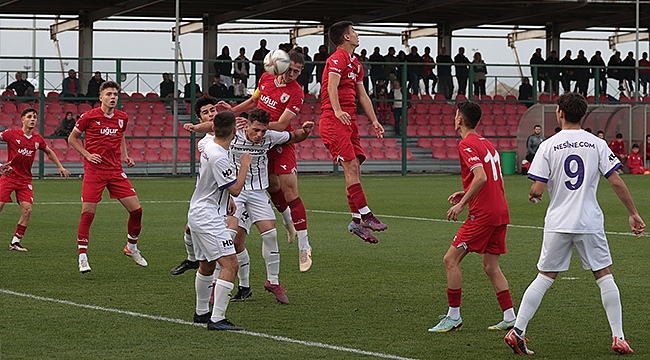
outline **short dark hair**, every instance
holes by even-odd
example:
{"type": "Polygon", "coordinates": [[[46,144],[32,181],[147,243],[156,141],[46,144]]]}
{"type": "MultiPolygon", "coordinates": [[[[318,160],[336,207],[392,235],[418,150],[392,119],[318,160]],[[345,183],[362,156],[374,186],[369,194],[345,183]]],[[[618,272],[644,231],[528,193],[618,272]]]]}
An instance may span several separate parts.
{"type": "Polygon", "coordinates": [[[219,102],[216,98],[209,96],[205,95],[207,96],[203,96],[196,100],[194,106],[194,110],[198,118],[199,117],[200,119],[200,111],[203,106],[210,105],[215,105],[219,102]]]}
{"type": "Polygon", "coordinates": [[[632,149],[637,148],[639,148],[639,145],[635,143],[632,145],[632,149]]]}
{"type": "Polygon", "coordinates": [[[248,113],[248,122],[252,123],[256,121],[263,124],[268,124],[270,121],[270,113],[263,109],[259,108],[255,108],[248,113]]]}
{"type": "Polygon", "coordinates": [[[114,81],[104,81],[100,86],[100,93],[106,89],[110,88],[114,88],[118,91],[120,90],[120,86],[114,81]]]}
{"type": "Polygon", "coordinates": [[[604,131],[600,130],[598,130],[597,132],[597,136],[598,134],[602,134],[605,135],[604,131]]]}
{"type": "Polygon", "coordinates": [[[292,60],[294,63],[304,65],[305,63],[305,59],[303,54],[295,49],[294,49],[288,52],[288,54],[291,62],[292,60]]]}
{"type": "Polygon", "coordinates": [[[557,100],[558,105],[560,110],[564,112],[565,118],[568,122],[573,123],[579,123],[586,113],[587,107],[587,102],[583,95],[578,93],[573,92],[569,92],[561,95],[557,100]]]}
{"type": "Polygon", "coordinates": [[[615,137],[617,139],[622,139],[623,137],[622,133],[617,133],[615,137]]]}
{"type": "Polygon", "coordinates": [[[21,118],[28,114],[29,113],[33,112],[34,113],[37,115],[38,115],[38,113],[36,109],[30,107],[25,109],[21,112],[21,118]]]}
{"type": "Polygon", "coordinates": [[[464,124],[469,128],[474,129],[477,125],[482,115],[481,109],[479,105],[473,102],[469,101],[462,101],[457,104],[458,112],[463,116],[464,120],[464,124]]]}
{"type": "Polygon", "coordinates": [[[233,112],[228,111],[224,111],[217,114],[213,121],[213,125],[216,138],[226,138],[231,134],[236,122],[235,116],[233,112]]]}
{"type": "Polygon", "coordinates": [[[541,127],[541,125],[539,124],[535,124],[534,127],[534,129],[539,127],[540,129],[541,127]]]}
{"type": "Polygon", "coordinates": [[[344,43],[344,36],[348,31],[351,26],[353,26],[353,22],[345,20],[344,21],[340,21],[330,26],[328,33],[328,36],[330,40],[334,45],[338,46],[344,43]]]}

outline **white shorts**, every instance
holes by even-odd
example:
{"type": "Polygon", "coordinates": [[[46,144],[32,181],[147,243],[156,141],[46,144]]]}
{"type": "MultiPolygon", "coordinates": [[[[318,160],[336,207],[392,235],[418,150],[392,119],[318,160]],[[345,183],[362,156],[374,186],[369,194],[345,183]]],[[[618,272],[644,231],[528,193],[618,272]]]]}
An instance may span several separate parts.
{"type": "Polygon", "coordinates": [[[572,255],[572,248],[575,247],[576,251],[580,257],[584,270],[599,271],[613,264],[608,244],[604,232],[592,234],[575,234],[551,232],[544,232],[544,235],[541,253],[537,266],[539,271],[548,272],[561,272],[569,269],[572,255]]]}
{"type": "Polygon", "coordinates": [[[271,202],[265,190],[242,190],[239,196],[235,197],[234,200],[237,208],[234,215],[239,221],[238,226],[244,229],[248,233],[249,233],[251,225],[257,223],[258,221],[271,220],[275,221],[276,217],[272,207],[271,202]]]}
{"type": "Polygon", "coordinates": [[[224,229],[214,232],[207,233],[197,232],[190,228],[193,247],[196,259],[202,261],[214,261],[222,257],[235,254],[234,244],[228,231],[224,227],[224,229]]]}

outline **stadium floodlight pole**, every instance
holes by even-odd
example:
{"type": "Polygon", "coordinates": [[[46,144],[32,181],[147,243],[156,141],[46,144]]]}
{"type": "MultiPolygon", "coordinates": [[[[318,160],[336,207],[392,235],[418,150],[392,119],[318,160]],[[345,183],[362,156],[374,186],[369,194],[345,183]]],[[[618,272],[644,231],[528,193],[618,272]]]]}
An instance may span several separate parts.
{"type": "Polygon", "coordinates": [[[639,25],[640,27],[639,18],[639,0],[636,0],[636,21],[635,28],[636,26],[635,35],[635,53],[636,51],[635,58],[635,87],[636,91],[634,93],[634,99],[635,103],[639,101],[639,43],[639,25]]]}
{"type": "Polygon", "coordinates": [[[173,116],[174,120],[173,124],[174,144],[172,151],[173,152],[172,163],[172,171],[173,175],[177,175],[178,133],[178,90],[178,70],[179,48],[179,34],[180,0],[175,0],[175,35],[174,37],[175,45],[174,49],[175,53],[174,58],[174,77],[173,110],[173,116]]]}

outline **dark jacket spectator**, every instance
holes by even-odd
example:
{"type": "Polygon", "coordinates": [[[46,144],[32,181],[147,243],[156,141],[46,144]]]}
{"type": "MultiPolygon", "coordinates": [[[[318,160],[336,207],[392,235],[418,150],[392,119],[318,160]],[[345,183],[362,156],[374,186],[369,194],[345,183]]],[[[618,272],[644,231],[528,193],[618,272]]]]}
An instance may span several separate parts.
{"type": "Polygon", "coordinates": [[[255,77],[256,75],[255,84],[256,86],[259,81],[259,79],[264,72],[263,61],[265,57],[270,51],[270,50],[266,48],[268,42],[264,39],[260,39],[260,46],[253,54],[252,61],[255,66],[255,77]]]}
{"type": "Polygon", "coordinates": [[[377,94],[377,89],[375,89],[380,79],[387,80],[384,76],[384,67],[383,63],[385,58],[380,54],[380,48],[375,46],[373,53],[369,57],[369,61],[371,62],[370,77],[372,82],[373,88],[373,93],[377,94]]]}
{"type": "Polygon", "coordinates": [[[596,74],[598,74],[598,80],[600,83],[600,93],[605,95],[607,88],[607,80],[605,64],[600,51],[596,51],[589,61],[589,65],[592,66],[590,70],[590,77],[596,79],[596,74]]]}
{"type": "Polygon", "coordinates": [[[52,135],[54,136],[65,137],[67,142],[68,137],[74,128],[76,121],[75,117],[74,117],[72,112],[67,112],[65,116],[61,121],[59,126],[52,135]]]}
{"type": "Polygon", "coordinates": [[[105,80],[101,77],[101,73],[96,71],[94,75],[90,80],[88,84],[87,94],[88,95],[86,96],[94,99],[98,99],[99,97],[99,90],[100,86],[105,80]]]}
{"type": "Polygon", "coordinates": [[[533,88],[529,81],[527,77],[523,77],[525,78],[522,78],[522,83],[519,87],[519,94],[518,98],[519,102],[529,107],[533,104],[533,88]]]}
{"type": "Polygon", "coordinates": [[[418,50],[416,46],[412,46],[409,54],[405,56],[405,61],[409,64],[407,69],[409,82],[408,86],[412,94],[419,94],[419,82],[422,77],[423,73],[423,58],[418,54],[418,50]]]}
{"type": "Polygon", "coordinates": [[[531,66],[531,75],[533,76],[533,80],[537,80],[538,88],[538,92],[542,92],[544,88],[541,84],[546,81],[546,72],[544,67],[545,61],[542,55],[542,49],[538,47],[531,57],[529,62],[531,66]],[[537,78],[534,77],[535,71],[537,74],[537,78]]]}
{"type": "Polygon", "coordinates": [[[81,92],[81,88],[79,80],[76,76],[76,71],[71,68],[68,72],[68,77],[63,80],[62,85],[62,91],[61,96],[66,97],[75,97],[84,96],[81,92]]]}
{"type": "Polygon", "coordinates": [[[160,84],[160,98],[174,97],[175,88],[174,83],[170,78],[170,74],[168,73],[164,73],[162,74],[163,80],[160,84]]]}
{"type": "Polygon", "coordinates": [[[17,96],[21,97],[26,96],[34,96],[34,86],[28,81],[23,79],[22,76],[23,75],[20,71],[15,74],[15,81],[7,86],[7,90],[13,90],[17,96]]]}
{"type": "Polygon", "coordinates": [[[590,72],[588,67],[589,63],[584,54],[584,50],[578,50],[578,56],[573,60],[574,66],[574,77],[576,81],[576,87],[575,91],[580,93],[586,97],[588,88],[589,80],[589,76],[590,72]]]}
{"type": "MultiPolygon", "coordinates": [[[[188,82],[184,87],[184,97],[185,101],[190,101],[191,97],[192,84],[188,82]]],[[[201,96],[201,90],[199,85],[198,84],[194,84],[195,93],[195,97],[198,98],[201,96]]]]}
{"type": "Polygon", "coordinates": [[[314,66],[313,61],[311,57],[308,53],[309,53],[309,48],[305,46],[301,49],[304,57],[305,63],[302,71],[300,75],[298,76],[297,81],[303,86],[303,90],[306,95],[309,91],[309,82],[310,84],[314,66]]]}
{"type": "Polygon", "coordinates": [[[314,55],[313,60],[315,62],[316,72],[316,82],[322,84],[322,80],[325,64],[325,62],[329,56],[327,48],[325,45],[320,45],[317,53],[314,55]]]}
{"type": "Polygon", "coordinates": [[[215,98],[220,99],[227,98],[228,96],[228,89],[221,81],[219,76],[215,76],[212,84],[209,88],[208,91],[209,95],[215,98]]]}
{"type": "Polygon", "coordinates": [[[552,50],[549,56],[545,61],[545,65],[548,65],[544,68],[548,80],[546,84],[546,92],[554,94],[557,94],[559,90],[559,82],[560,78],[559,76],[560,72],[559,65],[559,59],[555,50],[552,50]]]}
{"type": "Polygon", "coordinates": [[[469,74],[469,65],[470,61],[465,55],[465,51],[464,47],[459,47],[458,52],[454,58],[455,74],[457,79],[458,87],[458,94],[466,94],[467,83],[469,74]]]}
{"type": "Polygon", "coordinates": [[[222,82],[227,86],[231,86],[232,82],[233,65],[228,46],[223,46],[221,55],[217,56],[216,60],[219,60],[214,65],[216,72],[221,78],[222,82]]]}

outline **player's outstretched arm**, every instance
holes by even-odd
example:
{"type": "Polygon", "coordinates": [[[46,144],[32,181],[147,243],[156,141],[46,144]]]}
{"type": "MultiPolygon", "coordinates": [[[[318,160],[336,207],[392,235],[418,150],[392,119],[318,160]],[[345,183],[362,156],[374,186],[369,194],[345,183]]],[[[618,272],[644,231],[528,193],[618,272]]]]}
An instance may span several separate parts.
{"type": "Polygon", "coordinates": [[[291,123],[296,116],[296,115],[291,112],[287,110],[285,110],[280,117],[277,122],[270,122],[268,127],[270,130],[279,131],[284,131],[291,123]]]}
{"type": "Polygon", "coordinates": [[[617,196],[627,209],[628,210],[630,227],[635,234],[640,237],[642,235],[646,225],[638,213],[630,193],[626,185],[620,176],[615,172],[608,177],[608,180],[614,191],[617,196]]]}
{"type": "MultiPolygon", "coordinates": [[[[236,115],[238,115],[242,113],[243,112],[256,108],[259,98],[259,94],[257,97],[256,94],[258,94],[259,89],[256,89],[255,93],[245,101],[239,104],[234,107],[231,107],[231,111],[236,115]]],[[[219,105],[220,101],[217,105],[219,105]]]]}
{"type": "Polygon", "coordinates": [[[183,127],[186,131],[191,132],[198,132],[205,133],[212,132],[213,130],[213,123],[209,121],[203,123],[195,124],[187,123],[183,125],[183,127]]]}
{"type": "Polygon", "coordinates": [[[463,210],[469,201],[479,192],[482,187],[487,181],[487,176],[482,166],[477,166],[472,170],[474,177],[470,185],[468,190],[457,203],[450,208],[447,213],[448,220],[458,221],[458,216],[463,210]]]}
{"type": "Polygon", "coordinates": [[[48,147],[46,147],[43,151],[48,157],[57,167],[59,171],[61,177],[63,177],[67,178],[70,176],[70,172],[62,166],[62,165],[56,154],[48,147]]]}
{"type": "Polygon", "coordinates": [[[375,133],[378,138],[383,138],[384,132],[384,128],[379,122],[374,111],[373,105],[371,100],[365,90],[363,84],[356,84],[360,104],[364,112],[368,118],[371,122],[373,129],[375,133]]]}
{"type": "Polygon", "coordinates": [[[90,162],[94,164],[98,164],[102,162],[102,157],[98,154],[92,154],[87,151],[84,147],[80,139],[81,133],[76,129],[73,129],[68,138],[68,144],[82,155],[86,159],[90,162]]]}
{"type": "Polygon", "coordinates": [[[236,183],[227,188],[229,192],[232,196],[238,196],[241,192],[246,181],[247,174],[252,160],[250,153],[244,152],[240,157],[240,172],[238,173],[236,183]]]}
{"type": "Polygon", "coordinates": [[[538,181],[534,181],[534,182],[529,192],[529,201],[533,203],[535,203],[539,202],[542,198],[543,193],[545,189],[546,185],[544,182],[538,181]]]}
{"type": "Polygon", "coordinates": [[[314,127],[314,123],[310,121],[307,121],[302,124],[302,129],[293,130],[291,140],[287,143],[296,143],[301,142],[308,138],[311,133],[312,132],[314,127]]]}

